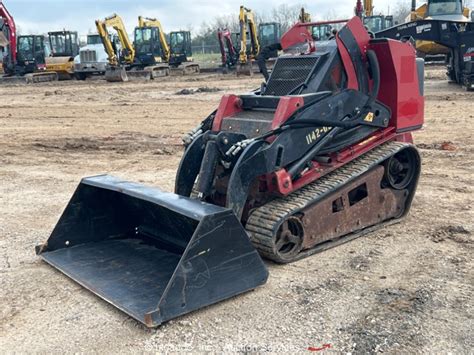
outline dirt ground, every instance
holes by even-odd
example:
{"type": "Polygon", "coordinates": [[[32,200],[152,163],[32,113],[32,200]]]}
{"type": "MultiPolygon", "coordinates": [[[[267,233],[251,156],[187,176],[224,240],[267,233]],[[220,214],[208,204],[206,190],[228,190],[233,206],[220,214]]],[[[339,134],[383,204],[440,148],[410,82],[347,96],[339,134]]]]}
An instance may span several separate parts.
{"type": "Polygon", "coordinates": [[[9,351],[121,352],[126,351],[273,351],[299,352],[325,347],[328,351],[362,353],[376,351],[391,352],[472,353],[474,349],[473,295],[474,287],[473,256],[474,122],[474,95],[445,82],[442,69],[428,68],[426,87],[426,125],[414,135],[423,156],[422,176],[411,213],[402,223],[379,230],[355,241],[289,265],[281,266],[266,262],[270,272],[269,282],[259,289],[166,323],[157,329],[149,330],[98,298],[41,261],[34,253],[34,246],[45,241],[82,177],[108,173],[171,191],[182,150],[181,137],[215,108],[222,94],[243,92],[258,87],[260,80],[207,74],[196,77],[169,78],[161,82],[111,84],[103,81],[65,82],[50,84],[0,86],[0,350],[9,351]],[[216,88],[220,91],[178,95],[181,89],[216,88]]]}

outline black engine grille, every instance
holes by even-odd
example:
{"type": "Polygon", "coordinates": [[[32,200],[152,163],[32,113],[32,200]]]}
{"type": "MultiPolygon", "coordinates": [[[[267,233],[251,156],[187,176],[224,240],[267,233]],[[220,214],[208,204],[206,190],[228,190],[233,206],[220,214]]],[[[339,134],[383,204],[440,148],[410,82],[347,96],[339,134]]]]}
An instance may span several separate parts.
{"type": "Polygon", "coordinates": [[[276,62],[265,90],[263,94],[265,96],[284,96],[289,94],[307,80],[309,75],[311,75],[312,71],[319,59],[319,57],[313,56],[302,56],[300,57],[280,57],[276,62]]]}

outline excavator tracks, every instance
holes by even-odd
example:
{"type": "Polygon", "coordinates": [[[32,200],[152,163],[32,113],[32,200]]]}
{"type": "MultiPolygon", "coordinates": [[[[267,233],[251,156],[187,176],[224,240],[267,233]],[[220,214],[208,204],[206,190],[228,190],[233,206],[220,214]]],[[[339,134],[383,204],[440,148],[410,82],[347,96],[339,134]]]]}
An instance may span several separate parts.
{"type": "MultiPolygon", "coordinates": [[[[292,262],[352,240],[382,226],[397,222],[408,212],[416,187],[420,170],[420,157],[415,147],[411,144],[398,142],[388,142],[378,147],[336,170],[286,197],[278,198],[256,209],[251,213],[246,225],[246,229],[250,235],[250,239],[261,255],[278,263],[285,263],[292,262]],[[337,223],[329,233],[330,237],[313,243],[303,240],[310,238],[304,236],[306,229],[318,229],[320,225],[326,225],[331,216],[321,214],[318,206],[330,203],[329,208],[338,208],[338,204],[334,204],[332,198],[337,199],[337,193],[361,181],[363,185],[365,180],[376,182],[367,182],[380,190],[374,200],[378,200],[381,191],[392,194],[393,198],[385,203],[390,211],[385,214],[377,210],[380,206],[362,206],[363,210],[350,214],[345,227],[342,223],[337,223]],[[400,154],[412,157],[411,165],[411,180],[404,186],[399,185],[399,189],[381,189],[381,179],[391,159],[400,154]],[[362,222],[364,215],[377,212],[378,220],[374,221],[373,216],[366,217],[366,225],[362,222]],[[286,240],[287,250],[282,252],[282,234],[287,235],[286,240]],[[302,222],[307,213],[306,224],[302,222]]],[[[343,202],[348,205],[347,201],[343,202]]]]}
{"type": "Polygon", "coordinates": [[[59,77],[58,78],[58,74],[59,73],[51,71],[53,72],[38,72],[27,74],[24,77],[27,84],[39,83],[46,82],[58,81],[59,77]]]}

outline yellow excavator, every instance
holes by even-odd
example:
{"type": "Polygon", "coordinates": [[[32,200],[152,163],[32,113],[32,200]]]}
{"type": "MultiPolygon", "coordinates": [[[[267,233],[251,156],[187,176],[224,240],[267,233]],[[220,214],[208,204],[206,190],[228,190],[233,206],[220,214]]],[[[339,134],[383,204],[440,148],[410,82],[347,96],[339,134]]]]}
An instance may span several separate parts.
{"type": "MultiPolygon", "coordinates": [[[[412,0],[411,12],[405,21],[408,22],[425,19],[452,20],[450,21],[466,22],[470,21],[469,17],[471,10],[463,5],[462,0],[429,0],[425,3],[417,7],[416,6],[416,0],[412,0]]],[[[450,53],[448,48],[433,42],[417,40],[416,43],[417,55],[424,58],[438,56],[444,56],[450,53]]]]}
{"type": "Polygon", "coordinates": [[[240,34],[240,41],[239,58],[237,66],[237,75],[252,75],[253,71],[252,67],[252,63],[257,57],[260,51],[260,46],[258,38],[257,28],[253,12],[249,9],[241,5],[239,14],[240,34]]]}
{"type": "Polygon", "coordinates": [[[308,23],[312,22],[312,18],[310,13],[306,12],[305,8],[301,8],[299,17],[298,21],[301,23],[308,23]]]}
{"type": "Polygon", "coordinates": [[[332,24],[330,21],[324,21],[320,23],[313,23],[311,14],[307,12],[304,8],[301,8],[300,14],[297,20],[301,23],[306,23],[310,24],[308,27],[314,41],[322,41],[329,40],[333,34],[333,30],[338,30],[343,25],[338,23],[337,24],[338,20],[334,20],[332,24]]]}
{"type": "Polygon", "coordinates": [[[105,79],[111,82],[128,81],[130,77],[141,78],[148,80],[170,75],[170,69],[177,69],[185,74],[199,73],[199,64],[192,62],[190,31],[171,32],[170,36],[171,46],[167,43],[165,34],[159,20],[147,18],[140,16],[134,32],[134,42],[132,43],[129,38],[122,20],[119,15],[115,14],[102,21],[96,20],[97,29],[108,55],[109,63],[106,69],[105,79]],[[118,48],[111,40],[108,31],[109,26],[116,31],[122,48],[118,48]]]}
{"type": "Polygon", "coordinates": [[[136,57],[140,60],[145,59],[150,56],[148,49],[151,45],[154,48],[161,48],[161,57],[164,62],[168,64],[173,71],[179,71],[185,74],[196,74],[200,72],[200,68],[198,64],[193,61],[191,45],[191,35],[189,31],[174,31],[170,33],[170,43],[168,43],[160,21],[154,18],[147,18],[139,16],[139,26],[135,30],[135,41],[136,57]],[[140,39],[144,39],[147,32],[157,30],[157,34],[147,41],[140,42],[140,39]],[[136,36],[139,32],[143,36],[136,36]]]}
{"type": "Polygon", "coordinates": [[[104,45],[108,58],[109,62],[106,68],[105,77],[108,82],[123,82],[127,81],[131,78],[141,78],[148,80],[169,75],[170,71],[168,63],[163,59],[162,48],[159,41],[160,31],[158,27],[137,27],[135,30],[135,44],[139,50],[139,55],[137,56],[136,48],[130,40],[122,20],[116,13],[102,21],[97,19],[96,24],[98,33],[104,45]],[[117,33],[121,49],[112,41],[108,31],[109,27],[113,28],[117,33]]]}
{"type": "MultiPolygon", "coordinates": [[[[262,48],[275,43],[279,42],[281,34],[281,27],[279,23],[275,22],[267,22],[256,25],[255,17],[251,9],[247,8],[244,6],[240,6],[239,19],[240,30],[239,37],[239,54],[237,66],[237,75],[252,75],[253,71],[253,63],[257,58],[262,48]]],[[[274,58],[278,56],[278,51],[273,51],[271,57],[274,58]]]]}
{"type": "Polygon", "coordinates": [[[389,28],[394,26],[393,16],[380,14],[376,15],[373,10],[374,9],[373,0],[357,0],[355,10],[355,15],[359,17],[363,22],[368,31],[375,33],[389,28]]]}
{"type": "Polygon", "coordinates": [[[96,25],[98,33],[102,41],[107,54],[109,63],[106,68],[105,79],[110,82],[123,81],[129,81],[127,71],[134,62],[135,54],[135,50],[132,43],[129,38],[122,20],[117,14],[113,14],[113,15],[102,20],[96,20],[96,25]],[[122,48],[117,48],[114,42],[111,41],[108,30],[111,26],[117,33],[122,48]]]}
{"type": "Polygon", "coordinates": [[[160,21],[156,19],[139,16],[138,19],[138,26],[135,30],[134,36],[135,42],[136,57],[142,61],[163,62],[169,63],[171,55],[170,49],[166,39],[166,36],[164,32],[160,21]]]}

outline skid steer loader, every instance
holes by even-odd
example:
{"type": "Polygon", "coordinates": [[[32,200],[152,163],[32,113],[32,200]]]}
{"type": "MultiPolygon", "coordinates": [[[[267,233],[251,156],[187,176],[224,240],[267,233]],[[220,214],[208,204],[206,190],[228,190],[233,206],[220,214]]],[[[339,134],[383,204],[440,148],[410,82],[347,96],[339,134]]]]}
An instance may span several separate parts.
{"type": "Polygon", "coordinates": [[[261,256],[279,263],[288,263],[353,239],[381,226],[396,222],[408,213],[416,188],[420,171],[420,157],[412,142],[412,131],[422,127],[424,114],[423,81],[423,61],[415,59],[415,51],[411,44],[389,39],[371,39],[359,18],[353,18],[341,29],[334,40],[314,43],[307,23],[298,23],[283,36],[281,42],[286,53],[278,58],[269,80],[260,89],[245,95],[225,95],[216,110],[185,138],[186,149],[177,172],[174,194],[105,175],[86,178],[82,180],[47,242],[37,247],[37,252],[44,260],[99,296],[149,327],[257,287],[266,283],[268,273],[261,256]]]}

